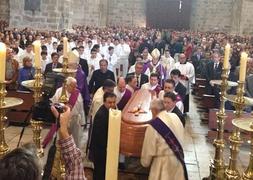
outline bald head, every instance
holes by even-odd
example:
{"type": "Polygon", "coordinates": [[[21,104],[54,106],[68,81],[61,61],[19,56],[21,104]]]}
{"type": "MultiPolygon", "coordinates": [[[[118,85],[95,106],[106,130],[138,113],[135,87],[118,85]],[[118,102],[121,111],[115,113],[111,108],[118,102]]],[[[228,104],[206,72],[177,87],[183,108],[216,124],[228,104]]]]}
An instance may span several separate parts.
{"type": "Polygon", "coordinates": [[[119,77],[117,85],[118,90],[122,93],[125,91],[126,87],[126,83],[124,78],[123,77],[119,77]]]}
{"type": "Polygon", "coordinates": [[[184,53],[181,53],[179,56],[179,62],[181,63],[185,63],[186,61],[186,57],[184,53]]]}

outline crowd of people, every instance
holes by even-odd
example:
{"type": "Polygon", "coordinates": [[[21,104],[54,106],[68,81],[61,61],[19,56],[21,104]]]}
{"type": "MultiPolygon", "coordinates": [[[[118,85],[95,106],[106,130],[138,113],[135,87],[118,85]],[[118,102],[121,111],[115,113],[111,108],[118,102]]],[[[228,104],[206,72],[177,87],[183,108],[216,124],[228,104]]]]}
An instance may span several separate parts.
{"type": "MultiPolygon", "coordinates": [[[[53,73],[53,68],[62,68],[63,58],[63,37],[68,37],[69,60],[68,67],[77,70],[76,76],[67,78],[66,88],[69,100],[68,104],[71,108],[71,121],[69,130],[77,147],[80,148],[83,130],[88,124],[92,124],[91,138],[89,143],[91,153],[90,157],[94,162],[94,179],[103,179],[105,175],[108,117],[108,108],[116,108],[123,110],[133,93],[140,89],[146,89],[150,91],[154,100],[154,118],[164,119],[175,119],[174,115],[167,117],[164,112],[169,114],[174,113],[181,124],[179,129],[174,131],[178,146],[182,145],[182,129],[185,125],[185,117],[190,105],[189,99],[191,88],[197,77],[206,78],[206,93],[215,95],[217,101],[216,105],[219,106],[219,88],[210,82],[215,79],[221,79],[224,48],[226,44],[230,43],[232,50],[230,61],[229,81],[237,81],[240,58],[240,54],[243,50],[249,54],[246,83],[246,95],[252,98],[253,70],[253,62],[252,58],[253,48],[253,39],[249,37],[232,35],[218,32],[202,32],[159,30],[147,28],[107,27],[103,28],[79,26],[75,26],[71,31],[49,31],[45,32],[37,31],[28,28],[21,30],[16,29],[0,31],[0,41],[7,45],[6,68],[6,83],[9,90],[27,91],[26,87],[22,86],[22,81],[33,79],[35,72],[34,63],[33,42],[37,40],[41,41],[41,56],[42,72],[45,78],[53,73]]],[[[151,159],[154,155],[150,146],[151,138],[155,141],[160,141],[154,134],[155,124],[151,124],[146,133],[143,149],[142,163],[145,167],[151,163],[151,159]]],[[[62,88],[59,86],[51,100],[55,103],[59,101],[62,88]]],[[[51,136],[47,136],[43,143],[47,144],[51,136]]],[[[170,123],[164,122],[167,126],[172,127],[170,123]]],[[[159,161],[158,159],[156,168],[160,167],[159,161]]],[[[232,88],[229,93],[236,93],[232,88]]],[[[181,160],[173,159],[174,163],[181,160]]],[[[182,174],[183,170],[175,173],[182,174]]],[[[166,150],[165,155],[171,153],[166,150]]],[[[179,127],[178,123],[172,126],[179,127]]],[[[250,111],[252,107],[248,107],[250,111]]]]}

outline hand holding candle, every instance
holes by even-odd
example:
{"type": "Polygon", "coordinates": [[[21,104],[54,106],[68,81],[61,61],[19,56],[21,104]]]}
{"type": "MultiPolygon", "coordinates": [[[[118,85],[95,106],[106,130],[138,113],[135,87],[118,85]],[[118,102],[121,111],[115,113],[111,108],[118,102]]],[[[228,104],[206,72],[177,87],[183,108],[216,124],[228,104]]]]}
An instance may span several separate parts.
{"type": "Polygon", "coordinates": [[[5,76],[6,66],[5,68],[6,64],[6,46],[5,44],[0,42],[0,81],[2,84],[5,80],[5,76]]]}
{"type": "Polygon", "coordinates": [[[240,68],[239,81],[244,82],[246,77],[246,71],[247,63],[248,55],[244,52],[241,53],[240,68]]]}
{"type": "Polygon", "coordinates": [[[67,58],[67,48],[68,44],[67,46],[68,40],[65,36],[63,39],[63,57],[66,58],[67,58]]]}
{"type": "Polygon", "coordinates": [[[225,47],[225,51],[224,58],[223,67],[224,69],[228,69],[229,68],[229,64],[230,50],[231,49],[230,44],[227,44],[225,47]]]}
{"type": "Polygon", "coordinates": [[[34,48],[35,58],[35,67],[37,68],[41,68],[41,45],[40,41],[35,41],[33,44],[34,48]]]}

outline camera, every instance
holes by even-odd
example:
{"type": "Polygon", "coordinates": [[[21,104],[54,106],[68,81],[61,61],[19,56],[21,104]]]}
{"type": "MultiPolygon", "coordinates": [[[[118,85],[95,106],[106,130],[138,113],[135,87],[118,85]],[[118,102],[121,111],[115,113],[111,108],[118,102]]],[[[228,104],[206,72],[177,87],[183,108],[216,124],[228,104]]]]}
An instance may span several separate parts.
{"type": "Polygon", "coordinates": [[[46,123],[55,123],[55,117],[51,111],[51,106],[54,105],[58,112],[61,113],[63,112],[63,106],[65,106],[59,103],[53,105],[50,99],[55,93],[57,88],[61,86],[64,80],[64,77],[55,73],[48,73],[45,78],[42,89],[42,96],[40,101],[33,106],[32,111],[32,119],[36,121],[42,121],[46,123]]]}
{"type": "Polygon", "coordinates": [[[56,108],[56,109],[58,112],[59,113],[63,113],[64,111],[64,104],[62,103],[56,103],[52,105],[56,108]]]}

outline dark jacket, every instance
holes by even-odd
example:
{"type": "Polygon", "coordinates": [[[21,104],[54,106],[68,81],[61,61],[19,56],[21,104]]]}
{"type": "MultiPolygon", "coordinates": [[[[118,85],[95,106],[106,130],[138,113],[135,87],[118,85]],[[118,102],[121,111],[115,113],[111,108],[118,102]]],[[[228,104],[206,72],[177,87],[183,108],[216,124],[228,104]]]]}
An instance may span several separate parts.
{"type": "Polygon", "coordinates": [[[173,113],[174,113],[178,116],[182,123],[185,128],[185,119],[182,113],[177,106],[175,106],[172,112],[173,113]]]}

